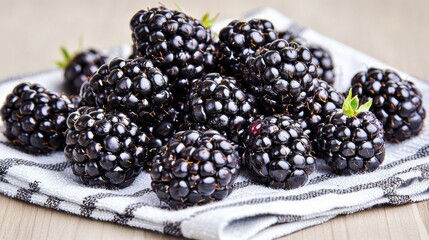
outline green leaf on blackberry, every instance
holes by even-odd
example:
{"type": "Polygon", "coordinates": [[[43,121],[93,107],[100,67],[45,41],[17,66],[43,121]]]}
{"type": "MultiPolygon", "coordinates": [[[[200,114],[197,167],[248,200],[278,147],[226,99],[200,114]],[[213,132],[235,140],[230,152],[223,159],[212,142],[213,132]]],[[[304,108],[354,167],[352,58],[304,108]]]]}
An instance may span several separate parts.
{"type": "Polygon", "coordinates": [[[369,99],[367,102],[359,107],[356,112],[357,112],[357,114],[364,112],[365,112],[369,111],[372,104],[372,99],[369,99]]]}
{"type": "Polygon", "coordinates": [[[219,13],[214,16],[215,17],[210,17],[209,13],[205,13],[201,19],[202,24],[207,28],[211,28],[212,26],[215,22],[219,16],[219,13]]]}
{"type": "Polygon", "coordinates": [[[66,47],[62,46],[60,48],[61,53],[64,59],[55,61],[55,64],[61,69],[65,70],[67,66],[71,63],[72,59],[80,52],[82,51],[83,47],[83,39],[81,38],[79,38],[78,43],[78,47],[74,52],[70,52],[66,47]]]}
{"type": "Polygon", "coordinates": [[[353,114],[353,110],[351,108],[351,102],[352,94],[352,90],[350,89],[348,94],[345,100],[344,101],[342,108],[343,112],[349,116],[352,116],[353,114]]]}
{"type": "Polygon", "coordinates": [[[67,49],[63,46],[60,49],[64,59],[60,61],[55,61],[56,65],[61,69],[65,69],[68,64],[69,66],[69,62],[70,64],[72,58],[70,54],[67,49]]]}
{"type": "Polygon", "coordinates": [[[352,94],[352,89],[350,89],[348,94],[343,104],[342,109],[344,113],[350,117],[353,117],[359,114],[359,113],[369,111],[370,108],[372,104],[372,99],[370,99],[365,103],[363,105],[359,106],[359,100],[357,95],[352,97],[353,93],[352,94]]]}

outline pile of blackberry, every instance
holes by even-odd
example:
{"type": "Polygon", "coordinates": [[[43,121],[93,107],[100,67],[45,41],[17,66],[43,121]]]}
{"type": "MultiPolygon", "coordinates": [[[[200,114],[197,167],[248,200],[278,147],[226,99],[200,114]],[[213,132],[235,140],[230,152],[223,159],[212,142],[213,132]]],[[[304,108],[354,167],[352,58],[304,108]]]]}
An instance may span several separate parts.
{"type": "Polygon", "coordinates": [[[233,190],[233,185],[241,171],[246,171],[253,181],[265,186],[282,190],[294,189],[304,185],[316,168],[316,159],[338,174],[360,174],[375,170],[385,159],[385,141],[400,142],[420,134],[424,126],[425,112],[422,95],[413,83],[402,79],[395,71],[372,68],[354,75],[348,96],[333,87],[335,79],[333,55],[322,46],[311,44],[289,31],[277,32],[272,22],[264,19],[234,20],[222,28],[216,37],[208,25],[182,12],[161,6],[138,11],[130,19],[133,53],[125,58],[110,55],[109,59],[98,51],[91,49],[80,53],[64,68],[64,90],[69,90],[78,97],[68,97],[50,92],[38,84],[21,83],[8,95],[1,111],[5,135],[15,147],[34,154],[45,154],[62,149],[74,174],[84,185],[114,189],[128,187],[143,172],[150,172],[151,187],[160,200],[173,209],[180,209],[225,199],[233,190]]]}

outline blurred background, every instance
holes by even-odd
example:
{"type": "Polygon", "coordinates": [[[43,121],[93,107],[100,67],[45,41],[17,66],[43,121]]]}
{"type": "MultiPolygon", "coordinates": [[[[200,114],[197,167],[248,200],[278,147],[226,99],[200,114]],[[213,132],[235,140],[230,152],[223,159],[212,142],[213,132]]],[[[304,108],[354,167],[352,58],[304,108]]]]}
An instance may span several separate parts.
{"type": "MultiPolygon", "coordinates": [[[[328,36],[362,51],[411,74],[423,78],[429,76],[428,68],[422,68],[417,64],[425,61],[429,64],[429,48],[425,47],[429,40],[429,19],[426,14],[429,9],[429,1],[425,0],[406,1],[402,0],[378,1],[367,0],[357,1],[326,0],[320,1],[261,0],[231,1],[224,0],[212,1],[205,0],[195,1],[177,1],[161,1],[166,7],[175,9],[179,6],[192,16],[199,18],[208,11],[213,15],[219,13],[219,19],[228,18],[242,18],[248,13],[263,7],[272,7],[295,20],[298,24],[312,28],[328,36]]],[[[81,0],[66,1],[50,0],[24,0],[15,2],[0,0],[0,78],[54,68],[54,61],[62,58],[59,49],[62,44],[72,51],[78,47],[79,38],[83,39],[84,47],[94,47],[100,49],[106,49],[125,43],[131,43],[129,20],[138,9],[144,9],[159,5],[160,0],[120,0],[93,0],[89,1],[81,0]]]]}

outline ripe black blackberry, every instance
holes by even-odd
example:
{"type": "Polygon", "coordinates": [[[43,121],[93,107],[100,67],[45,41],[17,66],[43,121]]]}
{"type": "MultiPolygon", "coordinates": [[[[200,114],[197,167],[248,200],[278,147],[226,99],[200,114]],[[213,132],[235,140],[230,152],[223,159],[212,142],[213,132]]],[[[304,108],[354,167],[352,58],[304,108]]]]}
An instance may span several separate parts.
{"type": "Polygon", "coordinates": [[[15,145],[26,152],[37,154],[42,154],[61,149],[65,146],[65,142],[64,132],[67,130],[66,121],[67,117],[70,112],[74,111],[74,106],[66,96],[56,94],[48,91],[40,85],[27,83],[21,83],[16,86],[10,94],[6,97],[6,101],[1,110],[1,116],[3,120],[5,129],[4,135],[15,145]]]}
{"type": "Polygon", "coordinates": [[[66,133],[66,146],[64,149],[65,156],[71,163],[73,172],[84,184],[92,186],[103,186],[108,188],[123,187],[130,185],[141,171],[144,166],[144,162],[148,161],[147,156],[147,146],[149,139],[144,133],[140,131],[138,126],[129,119],[126,115],[115,110],[108,112],[100,108],[86,107],[82,107],[70,114],[67,120],[68,129],[66,133]]]}
{"type": "Polygon", "coordinates": [[[151,154],[167,140],[175,132],[177,119],[177,112],[172,106],[172,95],[168,87],[168,78],[157,68],[153,67],[152,62],[143,58],[130,59],[126,60],[119,58],[114,58],[112,61],[102,66],[91,78],[89,82],[89,89],[83,89],[83,94],[88,98],[82,97],[85,101],[95,101],[95,105],[109,110],[115,109],[126,112],[132,120],[142,128],[144,132],[150,136],[152,149],[151,154]]]}
{"type": "Polygon", "coordinates": [[[239,168],[238,162],[239,158],[238,153],[235,149],[235,145],[224,137],[218,132],[213,130],[205,131],[188,130],[179,132],[174,135],[166,145],[161,148],[153,159],[151,175],[152,180],[151,185],[153,190],[161,201],[165,202],[172,208],[177,209],[197,205],[202,205],[214,201],[223,199],[229,195],[233,189],[232,186],[238,174],[239,168]]]}
{"type": "Polygon", "coordinates": [[[255,97],[259,104],[264,107],[261,110],[264,114],[269,115],[277,113],[286,113],[298,118],[302,118],[307,99],[314,86],[318,84],[316,67],[312,62],[312,57],[310,51],[305,47],[303,47],[294,42],[289,44],[286,40],[280,39],[272,42],[259,49],[257,53],[247,59],[246,66],[243,70],[243,80],[250,91],[255,97]]]}
{"type": "Polygon", "coordinates": [[[425,116],[426,116],[422,101],[422,95],[412,82],[404,80],[396,73],[391,70],[384,70],[371,68],[367,71],[363,71],[356,74],[352,80],[352,86],[353,94],[357,95],[361,98],[361,102],[365,101],[372,97],[373,104],[370,110],[374,113],[377,118],[383,123],[385,134],[385,140],[393,142],[400,142],[410,138],[418,134],[423,128],[425,116]]]}
{"type": "Polygon", "coordinates": [[[62,48],[62,51],[65,59],[64,62],[60,62],[58,63],[60,67],[64,68],[65,89],[68,93],[73,94],[79,94],[81,86],[84,82],[88,81],[91,76],[97,71],[100,66],[106,63],[107,58],[104,54],[97,50],[93,49],[88,49],[77,53],[73,56],[70,56],[66,49],[62,48]]]}
{"type": "Polygon", "coordinates": [[[186,129],[193,129],[204,130],[213,129],[218,131],[230,140],[238,144],[241,140],[250,122],[249,122],[257,113],[255,108],[245,92],[238,88],[236,79],[232,77],[227,77],[217,73],[212,73],[206,75],[195,84],[189,95],[189,101],[185,110],[186,113],[185,120],[186,129]]]}
{"type": "Polygon", "coordinates": [[[270,21],[263,19],[252,19],[246,22],[237,20],[232,21],[219,32],[219,62],[222,67],[221,72],[226,75],[231,76],[237,76],[241,75],[242,69],[247,58],[255,53],[257,49],[277,39],[277,34],[272,23],[270,21]]]}
{"type": "Polygon", "coordinates": [[[315,165],[315,159],[312,154],[312,148],[308,137],[300,126],[300,123],[285,115],[275,115],[270,117],[263,117],[251,123],[247,133],[246,148],[243,158],[244,164],[247,168],[251,176],[257,181],[267,186],[274,188],[290,189],[299,187],[305,184],[315,165]]]}
{"type": "Polygon", "coordinates": [[[316,125],[322,121],[327,111],[336,108],[341,107],[343,100],[341,93],[334,89],[324,81],[317,78],[316,67],[312,62],[312,56],[309,50],[295,42],[288,43],[286,40],[279,39],[263,47],[253,56],[247,59],[246,66],[243,71],[243,79],[248,84],[250,92],[254,94],[255,98],[259,105],[262,113],[266,115],[279,114],[288,114],[293,118],[302,121],[302,126],[311,139],[314,138],[312,131],[316,125]]]}
{"type": "Polygon", "coordinates": [[[172,86],[172,90],[175,95],[175,101],[185,101],[190,84],[192,80],[201,77],[204,73],[213,71],[216,66],[216,61],[215,56],[216,48],[212,40],[211,30],[203,26],[200,21],[189,16],[184,13],[162,7],[158,7],[147,10],[142,10],[136,13],[132,18],[130,22],[130,27],[132,31],[133,46],[137,55],[151,60],[155,66],[161,69],[168,77],[172,86]]]}
{"type": "Polygon", "coordinates": [[[344,102],[343,108],[330,111],[324,123],[321,123],[318,128],[317,137],[318,153],[322,155],[327,164],[332,168],[334,172],[341,174],[351,174],[355,173],[375,170],[384,160],[385,156],[385,149],[383,125],[369,109],[373,101],[371,100],[359,107],[359,101],[356,95],[352,99],[352,89],[344,102]]]}
{"type": "Polygon", "coordinates": [[[334,65],[331,54],[329,51],[321,46],[312,44],[308,44],[302,39],[298,36],[292,32],[288,31],[279,32],[279,38],[287,40],[289,42],[295,41],[301,45],[308,46],[308,48],[311,52],[313,57],[312,60],[313,64],[317,66],[317,73],[318,77],[327,82],[328,84],[333,85],[335,81],[334,65]]]}

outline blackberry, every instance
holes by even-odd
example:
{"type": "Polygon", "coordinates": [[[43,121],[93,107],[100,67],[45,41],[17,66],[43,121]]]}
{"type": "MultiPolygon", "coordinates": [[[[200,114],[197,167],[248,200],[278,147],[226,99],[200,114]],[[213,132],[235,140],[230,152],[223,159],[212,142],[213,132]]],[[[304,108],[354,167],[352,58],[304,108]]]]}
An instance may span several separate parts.
{"type": "Polygon", "coordinates": [[[89,79],[98,69],[101,65],[106,64],[107,58],[104,54],[97,50],[93,49],[88,49],[80,52],[75,55],[71,58],[67,52],[63,47],[63,53],[65,58],[64,69],[64,77],[65,81],[66,91],[71,94],[78,94],[83,83],[89,80],[89,79]]]}
{"type": "Polygon", "coordinates": [[[297,118],[302,118],[304,114],[303,109],[305,108],[306,102],[313,88],[318,84],[316,67],[312,62],[312,57],[310,51],[305,47],[301,46],[295,42],[289,43],[286,40],[280,39],[272,42],[259,49],[256,54],[247,58],[246,66],[243,70],[243,80],[247,86],[249,91],[254,95],[259,104],[264,107],[260,110],[267,115],[271,115],[277,113],[284,113],[289,114],[297,118]]]}
{"type": "Polygon", "coordinates": [[[263,47],[253,56],[248,58],[246,62],[246,66],[243,70],[243,80],[248,83],[249,91],[253,93],[257,102],[260,107],[261,113],[265,115],[282,114],[286,114],[295,119],[300,121],[301,126],[313,142],[314,138],[314,131],[316,126],[321,122],[328,111],[342,106],[343,100],[342,94],[336,90],[326,82],[317,78],[316,67],[312,62],[312,56],[309,50],[295,42],[290,43],[283,39],[279,39],[263,47]]]}
{"type": "Polygon", "coordinates": [[[376,169],[384,160],[385,156],[385,149],[383,125],[369,109],[372,103],[371,100],[358,108],[359,102],[357,96],[352,98],[352,91],[350,90],[349,94],[345,101],[342,109],[333,110],[329,112],[325,121],[319,125],[317,135],[318,150],[321,155],[334,172],[342,174],[351,174],[359,172],[372,171],[376,169]]]}
{"type": "Polygon", "coordinates": [[[227,26],[220,30],[219,37],[219,62],[222,67],[221,72],[226,75],[233,76],[240,76],[244,65],[247,58],[255,53],[257,49],[277,39],[277,34],[272,23],[270,21],[263,19],[252,19],[247,22],[236,20],[230,22],[227,26]]]}
{"type": "Polygon", "coordinates": [[[74,111],[74,106],[66,96],[56,94],[48,91],[40,85],[27,83],[21,83],[16,86],[10,94],[6,97],[6,101],[1,110],[1,116],[3,120],[5,128],[5,135],[14,145],[27,152],[35,154],[42,154],[61,149],[65,146],[65,141],[64,133],[67,129],[66,122],[67,117],[70,112],[74,111]]]}
{"type": "Polygon", "coordinates": [[[295,34],[289,31],[279,32],[279,38],[284,39],[290,42],[294,41],[303,46],[307,46],[311,53],[313,57],[312,62],[317,68],[317,73],[318,77],[322,79],[328,83],[328,84],[333,85],[335,81],[334,65],[331,54],[329,51],[321,46],[312,44],[307,44],[305,41],[295,34]]]}
{"type": "Polygon", "coordinates": [[[206,72],[211,72],[216,66],[215,52],[217,51],[212,39],[211,30],[203,26],[201,22],[181,12],[167,9],[164,7],[157,7],[147,10],[142,10],[136,13],[132,18],[130,22],[130,26],[132,33],[133,45],[137,56],[144,57],[151,60],[156,67],[160,68],[162,72],[166,74],[170,80],[175,99],[175,101],[185,101],[192,80],[200,77],[206,72]]]}
{"type": "Polygon", "coordinates": [[[153,154],[157,147],[161,147],[170,136],[175,132],[177,119],[177,112],[172,106],[172,95],[168,87],[168,78],[157,68],[153,67],[152,62],[143,58],[139,58],[126,60],[119,58],[115,58],[110,62],[103,65],[91,78],[89,82],[89,89],[83,88],[83,99],[90,102],[95,100],[95,105],[110,110],[115,109],[123,111],[130,116],[131,120],[138,124],[152,139],[149,145],[151,149],[149,153],[153,154]]]}
{"type": "Polygon", "coordinates": [[[391,70],[384,70],[371,68],[367,71],[363,71],[356,74],[352,80],[352,86],[353,94],[358,95],[361,99],[361,103],[371,98],[373,99],[373,104],[370,109],[382,123],[384,128],[385,134],[384,133],[385,140],[393,142],[400,142],[419,134],[423,127],[426,114],[423,106],[421,93],[412,82],[404,80],[395,72],[391,70]]]}
{"type": "Polygon", "coordinates": [[[247,147],[243,156],[244,163],[252,177],[257,181],[267,186],[274,188],[290,189],[299,187],[303,185],[307,182],[308,176],[313,171],[315,164],[315,159],[313,156],[310,141],[298,122],[287,116],[283,115],[275,115],[268,117],[262,117],[251,124],[248,130],[247,143],[247,147]]]}
{"type": "Polygon", "coordinates": [[[70,114],[67,120],[66,145],[64,149],[64,153],[66,157],[71,164],[73,172],[84,184],[91,186],[103,186],[108,188],[123,187],[130,185],[141,171],[147,158],[147,146],[149,139],[144,133],[140,131],[138,126],[129,119],[126,115],[115,110],[111,111],[106,111],[100,108],[86,107],[82,107],[70,114]]]}
{"type": "Polygon", "coordinates": [[[188,130],[179,132],[174,135],[166,145],[161,148],[153,159],[151,176],[152,180],[151,185],[153,190],[161,201],[165,202],[172,208],[176,209],[205,204],[214,201],[223,199],[229,195],[233,189],[232,186],[238,176],[239,168],[238,162],[239,158],[238,153],[235,149],[235,145],[224,137],[218,132],[213,130],[205,131],[188,130]]]}
{"type": "Polygon", "coordinates": [[[223,76],[218,73],[206,74],[202,79],[195,83],[195,86],[190,93],[187,107],[185,121],[188,125],[187,129],[195,129],[204,130],[213,129],[218,131],[230,140],[236,143],[240,142],[249,124],[249,120],[257,113],[246,93],[236,86],[236,78],[223,76]]]}

